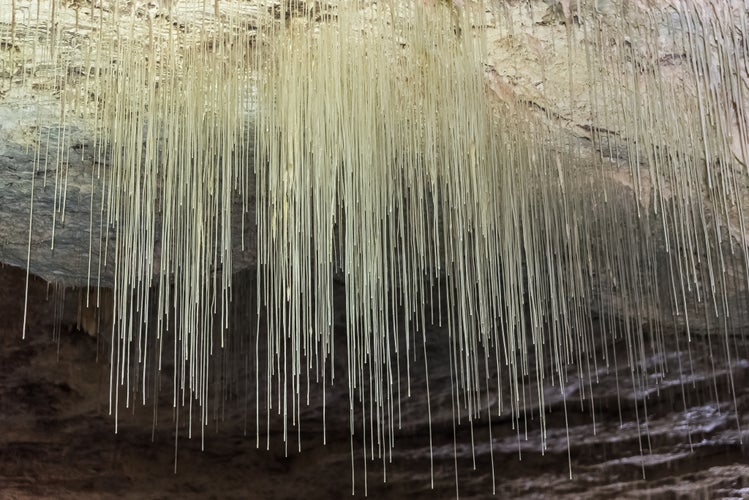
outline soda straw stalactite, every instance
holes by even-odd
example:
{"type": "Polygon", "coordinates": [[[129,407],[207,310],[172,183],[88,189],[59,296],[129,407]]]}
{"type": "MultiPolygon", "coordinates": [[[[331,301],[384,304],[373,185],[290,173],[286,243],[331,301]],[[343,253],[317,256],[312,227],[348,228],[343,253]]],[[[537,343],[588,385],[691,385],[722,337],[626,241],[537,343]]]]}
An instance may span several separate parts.
{"type": "MultiPolygon", "coordinates": [[[[172,359],[175,436],[203,432],[226,398],[243,385],[257,445],[271,446],[273,419],[280,420],[285,449],[302,450],[302,412],[316,389],[324,402],[333,385],[348,390],[352,489],[367,492],[367,468],[376,464],[387,478],[406,397],[426,399],[430,456],[434,449],[429,345],[447,345],[453,427],[469,427],[475,467],[474,427],[488,426],[491,453],[499,419],[508,416],[520,441],[538,427],[542,454],[547,448],[547,408],[559,404],[566,413],[583,409],[597,426],[596,393],[601,377],[612,376],[636,396],[617,401],[635,416],[643,455],[650,450],[648,394],[661,390],[659,374],[678,372],[685,411],[691,360],[683,362],[680,349],[707,351],[715,374],[723,371],[735,399],[732,365],[739,359],[749,273],[744,207],[747,188],[747,11],[739,1],[559,2],[537,24],[556,26],[562,63],[538,56],[541,79],[534,87],[555,87],[572,116],[564,116],[532,94],[513,94],[501,68],[490,64],[496,30],[512,29],[513,2],[286,2],[270,4],[227,0],[209,5],[185,1],[104,9],[91,5],[91,34],[77,38],[61,28],[69,6],[56,0],[20,17],[14,0],[10,22],[0,25],[0,35],[22,52],[1,60],[26,67],[14,85],[41,69],[53,68],[60,122],[39,128],[29,221],[28,268],[31,264],[33,228],[44,217],[51,217],[53,236],[64,230],[71,133],[82,120],[90,129],[97,165],[90,180],[89,286],[97,287],[106,270],[114,275],[109,412],[154,398],[163,360],[172,359]],[[244,251],[256,253],[256,290],[234,280],[232,248],[241,240],[244,251]],[[55,189],[53,213],[34,211],[34,190],[55,189]],[[566,65],[563,78],[545,81],[558,64],[566,65]],[[236,320],[241,310],[257,312],[256,322],[236,320]],[[343,285],[345,299],[334,305],[335,290],[343,285]],[[339,313],[345,313],[345,329],[335,329],[339,313]],[[675,361],[668,351],[674,341],[680,353],[675,361]],[[628,380],[619,380],[620,367],[627,367],[628,380]]],[[[502,44],[521,44],[511,31],[502,44]]],[[[75,27],[85,25],[75,8],[75,27]]]]}

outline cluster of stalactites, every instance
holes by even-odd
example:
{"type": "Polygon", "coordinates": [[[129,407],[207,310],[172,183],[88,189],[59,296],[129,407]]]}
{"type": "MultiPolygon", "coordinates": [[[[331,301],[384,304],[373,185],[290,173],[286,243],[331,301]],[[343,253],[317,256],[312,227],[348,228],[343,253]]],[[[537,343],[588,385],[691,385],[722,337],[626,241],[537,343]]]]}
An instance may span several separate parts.
{"type": "MultiPolygon", "coordinates": [[[[111,382],[113,411],[150,388],[147,366],[158,370],[167,355],[174,361],[174,407],[197,402],[201,427],[208,423],[208,401],[222,379],[213,379],[219,346],[255,350],[255,389],[257,436],[273,411],[283,415],[285,443],[316,381],[324,393],[333,382],[348,387],[352,437],[359,432],[366,458],[389,459],[416,359],[429,382],[428,343],[448,343],[455,420],[511,414],[519,430],[534,416],[545,427],[546,386],[558,386],[553,402],[566,401],[565,385],[571,377],[580,380],[579,396],[595,419],[594,396],[597,378],[622,362],[630,366],[633,393],[650,389],[649,369],[686,372],[689,367],[647,363],[648,356],[665,354],[673,326],[723,335],[717,352],[729,364],[734,353],[727,340],[739,311],[730,309],[746,288],[746,253],[743,211],[747,150],[745,11],[719,1],[684,1],[646,11],[633,6],[604,17],[593,2],[580,2],[573,13],[564,1],[569,63],[587,67],[584,83],[569,77],[570,101],[587,86],[591,147],[581,145],[521,101],[492,107],[484,76],[486,12],[484,4],[415,2],[316,4],[287,3],[253,11],[250,22],[239,3],[216,3],[189,26],[179,24],[176,4],[157,15],[136,8],[104,17],[117,37],[91,36],[82,52],[91,68],[73,102],[62,92],[62,139],[72,109],[91,117],[100,164],[92,181],[105,224],[91,228],[92,238],[116,238],[115,252],[98,260],[115,271],[111,382]],[[257,228],[257,310],[264,318],[253,342],[234,341],[256,331],[229,331],[232,241],[238,239],[231,214],[255,198],[257,228]],[[345,281],[345,352],[335,352],[334,280],[345,281]],[[429,337],[427,325],[445,324],[446,339],[429,337]],[[334,371],[334,356],[346,357],[346,373],[334,371]],[[627,360],[615,359],[618,342],[626,344],[627,360]]],[[[495,25],[508,6],[494,6],[495,25]]]]}
{"type": "MultiPolygon", "coordinates": [[[[386,459],[398,423],[402,394],[410,394],[411,368],[417,356],[428,381],[425,326],[434,320],[447,323],[455,419],[510,414],[520,428],[534,414],[545,429],[546,385],[560,387],[554,401],[564,400],[569,377],[581,380],[579,398],[595,420],[594,385],[600,375],[625,364],[631,368],[630,390],[641,395],[652,389],[651,371],[688,373],[689,366],[671,366],[664,355],[672,344],[668,332],[693,326],[702,332],[732,335],[730,303],[744,294],[746,250],[730,236],[744,234],[740,193],[744,180],[745,124],[742,39],[736,36],[737,18],[723,18],[688,2],[656,13],[621,8],[620,15],[600,18],[594,5],[581,6],[566,18],[570,64],[586,64],[586,81],[569,80],[570,106],[582,85],[587,87],[592,147],[578,145],[568,133],[548,127],[516,102],[494,114],[488,110],[477,19],[459,6],[416,6],[405,18],[397,8],[370,21],[366,30],[350,29],[361,20],[359,10],[315,31],[284,29],[261,59],[258,88],[257,147],[260,296],[267,315],[268,373],[266,410],[297,416],[310,380],[333,380],[332,273],[339,269],[346,283],[347,382],[353,435],[355,415],[359,417],[365,457],[386,459]],[[626,344],[626,360],[615,360],[618,342],[626,344]]],[[[727,365],[735,355],[726,341],[715,353],[727,365]]]]}
{"type": "MultiPolygon", "coordinates": [[[[369,18],[358,9],[339,9],[337,21],[314,30],[289,28],[279,30],[259,57],[256,128],[259,294],[266,319],[267,359],[258,361],[269,368],[264,405],[297,421],[311,381],[322,381],[322,390],[336,380],[348,387],[351,416],[360,411],[364,448],[385,461],[393,445],[401,397],[410,394],[410,372],[416,344],[424,351],[426,305],[438,299],[437,285],[447,265],[448,281],[458,287],[444,310],[463,311],[449,317],[453,327],[473,314],[468,310],[501,291],[496,274],[488,271],[501,263],[489,256],[500,252],[485,236],[497,233],[497,209],[492,200],[501,200],[501,169],[496,169],[498,140],[486,100],[480,61],[480,41],[470,29],[470,13],[448,6],[426,6],[415,3],[408,11],[386,6],[369,18]],[[345,282],[346,345],[347,373],[334,372],[334,340],[333,279],[338,272],[345,282]],[[479,293],[470,285],[480,272],[490,279],[479,293]]],[[[471,327],[454,329],[455,338],[473,365],[478,357],[471,327]]],[[[475,395],[479,375],[460,361],[465,393],[475,395]]],[[[481,304],[488,319],[500,301],[481,304]]],[[[488,325],[480,333],[494,337],[488,325]]]]}
{"type": "MultiPolygon", "coordinates": [[[[229,16],[209,10],[196,17],[193,12],[203,6],[189,2],[154,10],[136,2],[126,6],[75,6],[75,29],[65,30],[71,11],[54,1],[51,11],[37,9],[37,19],[26,17],[10,29],[19,65],[26,65],[12,84],[36,88],[39,75],[46,75],[56,86],[60,107],[60,122],[48,128],[40,123],[35,171],[44,172],[44,185],[32,186],[32,190],[46,189],[47,171],[54,175],[55,205],[52,215],[32,212],[32,219],[51,215],[59,227],[64,224],[68,164],[71,152],[93,160],[91,182],[88,275],[91,288],[100,285],[102,271],[114,276],[113,313],[115,321],[111,323],[110,411],[117,415],[120,409],[159,390],[158,373],[164,365],[174,377],[172,395],[175,409],[189,404],[189,433],[193,431],[193,420],[207,426],[210,376],[216,362],[211,356],[226,345],[232,290],[232,242],[245,236],[232,233],[233,203],[247,209],[252,171],[250,121],[252,49],[255,33],[246,23],[257,13],[243,4],[229,6],[229,16]],[[90,129],[92,139],[72,150],[69,137],[82,120],[90,129]],[[245,193],[244,204],[237,202],[238,193],[245,193]]],[[[85,295],[86,306],[100,306],[98,293],[85,295]]]]}

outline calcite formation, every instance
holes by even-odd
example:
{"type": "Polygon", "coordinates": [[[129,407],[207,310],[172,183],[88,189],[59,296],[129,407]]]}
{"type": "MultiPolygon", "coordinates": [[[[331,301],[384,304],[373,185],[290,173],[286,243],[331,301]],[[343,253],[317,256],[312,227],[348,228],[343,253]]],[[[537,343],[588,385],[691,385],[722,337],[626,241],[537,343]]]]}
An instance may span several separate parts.
{"type": "Polygon", "coordinates": [[[319,383],[323,408],[330,383],[347,384],[353,483],[355,438],[366,462],[380,460],[384,472],[399,428],[407,415],[428,433],[432,458],[432,411],[444,425],[449,393],[453,422],[488,420],[490,462],[494,465],[492,419],[506,419],[528,432],[528,414],[538,419],[541,451],[558,442],[546,436],[547,408],[567,409],[572,396],[595,418],[595,395],[614,375],[619,406],[619,373],[623,366],[639,435],[650,395],[680,387],[685,414],[692,341],[700,360],[730,387],[737,424],[741,421],[736,388],[742,376],[749,273],[745,219],[748,150],[746,4],[719,0],[451,2],[190,2],[34,2],[0,0],[0,262],[24,268],[50,282],[86,289],[80,322],[93,333],[91,302],[106,308],[110,353],[109,413],[148,398],[147,373],[161,373],[164,339],[169,339],[174,404],[203,435],[214,403],[233,390],[238,370],[254,380],[244,388],[255,409],[257,442],[272,432],[271,414],[279,411],[284,445],[292,445],[311,386],[319,383]],[[426,414],[408,415],[400,404],[411,392],[412,369],[426,386],[426,414]],[[97,287],[113,287],[100,305],[97,287]],[[429,394],[429,381],[436,380],[442,392],[429,394]]]}

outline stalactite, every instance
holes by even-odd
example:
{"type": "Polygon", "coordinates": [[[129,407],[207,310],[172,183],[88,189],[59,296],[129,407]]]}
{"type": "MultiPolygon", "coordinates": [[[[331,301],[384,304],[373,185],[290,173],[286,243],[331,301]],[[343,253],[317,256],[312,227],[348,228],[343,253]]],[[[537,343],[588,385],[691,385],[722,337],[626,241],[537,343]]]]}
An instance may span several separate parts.
{"type": "MultiPolygon", "coordinates": [[[[567,81],[569,108],[586,114],[589,147],[583,148],[553,122],[560,118],[523,97],[492,101],[485,63],[487,12],[499,20],[512,7],[470,2],[368,2],[252,4],[227,1],[204,7],[184,1],[152,11],[147,5],[97,10],[99,29],[74,47],[85,59],[85,78],[71,77],[70,55],[55,22],[60,7],[19,25],[16,3],[8,30],[12,44],[29,43],[36,28],[45,34],[30,73],[50,65],[60,83],[60,122],[40,134],[37,169],[56,194],[53,212],[28,217],[53,217],[53,238],[66,217],[69,117],[85,116],[99,163],[90,185],[98,196],[89,209],[104,214],[101,228],[91,223],[88,247],[115,275],[111,334],[110,413],[148,399],[150,377],[157,378],[164,355],[174,358],[173,400],[176,426],[201,435],[231,385],[241,386],[236,370],[255,368],[243,379],[247,398],[254,399],[256,443],[270,446],[272,413],[282,420],[284,445],[301,448],[301,412],[315,386],[323,394],[335,381],[348,387],[353,486],[361,466],[366,494],[367,466],[377,459],[386,473],[401,422],[400,399],[412,395],[412,370],[424,370],[429,412],[429,325],[447,325],[454,424],[472,427],[509,414],[520,437],[538,424],[546,448],[546,408],[551,397],[571,410],[565,386],[578,380],[580,404],[594,420],[598,378],[627,364],[634,393],[644,395],[655,388],[648,356],[663,357],[659,372],[674,370],[666,357],[666,336],[690,345],[697,330],[725,369],[740,356],[729,340],[738,333],[731,305],[745,296],[749,281],[743,201],[747,171],[746,9],[737,2],[681,0],[650,8],[625,2],[561,2],[561,15],[543,19],[563,25],[569,65],[567,81]],[[257,220],[242,221],[243,230],[257,230],[257,303],[232,278],[232,241],[246,236],[232,233],[232,210],[256,203],[257,220]],[[335,352],[333,292],[336,279],[345,282],[346,352],[335,352]],[[232,306],[257,311],[257,326],[238,325],[232,306]],[[170,20],[193,8],[200,12],[189,27],[170,20]],[[114,255],[92,241],[110,238],[115,238],[114,255]],[[346,374],[334,371],[334,356],[346,357],[346,374]],[[616,359],[616,342],[626,344],[626,359],[616,359]],[[728,275],[736,262],[746,275],[728,275]]],[[[647,412],[634,405],[643,454],[647,447],[647,412]]],[[[97,287],[97,278],[89,257],[90,286],[97,287]]],[[[688,375],[679,357],[678,375],[688,375]]]]}

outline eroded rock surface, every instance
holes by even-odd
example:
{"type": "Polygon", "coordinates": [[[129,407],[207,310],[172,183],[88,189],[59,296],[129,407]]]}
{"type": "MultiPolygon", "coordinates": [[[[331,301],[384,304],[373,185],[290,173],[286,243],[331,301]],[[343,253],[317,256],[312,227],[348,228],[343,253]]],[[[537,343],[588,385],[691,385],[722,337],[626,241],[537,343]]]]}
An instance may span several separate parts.
{"type": "MultiPolygon", "coordinates": [[[[302,410],[301,434],[302,452],[297,452],[297,427],[290,428],[291,441],[285,457],[279,415],[271,415],[270,451],[265,450],[265,416],[262,408],[260,450],[255,446],[254,386],[212,409],[203,452],[197,427],[191,440],[186,437],[187,408],[182,408],[177,473],[174,469],[174,427],[169,366],[165,366],[155,432],[153,407],[136,401],[130,409],[121,408],[117,435],[109,412],[107,334],[92,337],[75,329],[77,293],[68,290],[65,306],[54,300],[43,280],[31,281],[30,327],[26,341],[20,339],[24,303],[18,292],[26,275],[21,269],[0,268],[0,305],[4,313],[0,322],[0,422],[0,496],[7,498],[298,498],[328,499],[349,496],[352,487],[347,392],[344,383],[328,389],[326,446],[322,444],[322,404],[319,386],[312,385],[310,404],[302,410]],[[63,311],[58,324],[53,320],[56,310],[63,311]]],[[[463,414],[454,445],[448,352],[445,333],[436,328],[428,331],[434,470],[434,491],[430,487],[430,451],[423,369],[420,357],[412,361],[412,397],[402,396],[403,428],[397,431],[392,461],[387,463],[387,483],[382,482],[382,461],[367,461],[367,487],[370,498],[447,498],[455,496],[456,464],[460,498],[488,498],[492,491],[492,458],[497,498],[744,498],[749,490],[749,465],[737,430],[749,427],[749,390],[744,382],[749,371],[749,346],[742,342],[731,369],[736,390],[735,406],[726,370],[713,371],[704,339],[678,350],[669,339],[669,359],[648,358],[649,388],[633,392],[624,341],[617,342],[618,368],[601,366],[593,383],[572,377],[565,387],[567,419],[559,387],[547,389],[547,450],[541,455],[541,433],[537,413],[530,402],[519,430],[507,415],[491,419],[491,456],[487,415],[474,422],[473,451],[470,428],[463,414]],[[679,360],[684,371],[683,385],[678,381],[679,360]]],[[[361,427],[354,438],[356,496],[364,497],[361,427]]],[[[344,364],[345,342],[338,361],[344,364]]],[[[231,373],[242,381],[242,369],[231,373]]],[[[530,375],[526,389],[534,392],[530,375]]]]}

